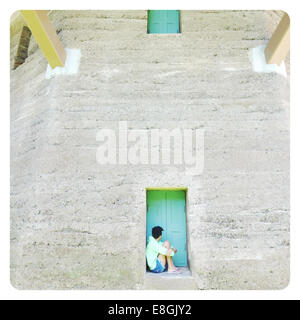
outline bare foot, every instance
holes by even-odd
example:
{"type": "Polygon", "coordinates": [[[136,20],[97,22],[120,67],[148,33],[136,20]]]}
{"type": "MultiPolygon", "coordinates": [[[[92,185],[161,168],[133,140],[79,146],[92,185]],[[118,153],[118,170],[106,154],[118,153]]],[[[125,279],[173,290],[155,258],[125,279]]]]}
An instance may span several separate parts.
{"type": "Polygon", "coordinates": [[[183,272],[179,269],[177,268],[173,269],[169,269],[168,272],[169,273],[174,273],[179,274],[183,272]]]}

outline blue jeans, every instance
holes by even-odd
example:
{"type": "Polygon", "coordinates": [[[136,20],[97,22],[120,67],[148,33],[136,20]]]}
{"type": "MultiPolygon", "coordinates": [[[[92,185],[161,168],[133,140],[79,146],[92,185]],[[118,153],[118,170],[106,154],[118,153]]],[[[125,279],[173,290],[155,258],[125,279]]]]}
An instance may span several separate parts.
{"type": "Polygon", "coordinates": [[[152,270],[150,271],[156,273],[161,273],[165,271],[165,266],[162,265],[159,259],[156,259],[156,267],[152,270]]]}

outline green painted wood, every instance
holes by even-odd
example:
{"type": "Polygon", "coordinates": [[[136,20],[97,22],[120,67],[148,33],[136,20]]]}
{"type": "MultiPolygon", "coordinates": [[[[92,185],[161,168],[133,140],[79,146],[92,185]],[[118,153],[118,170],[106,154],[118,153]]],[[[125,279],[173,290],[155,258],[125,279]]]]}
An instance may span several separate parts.
{"type": "Polygon", "coordinates": [[[185,191],[167,191],[166,195],[167,205],[167,222],[166,237],[170,242],[178,251],[175,255],[173,259],[176,266],[180,266],[184,267],[187,266],[187,258],[186,235],[186,223],[185,200],[185,191]]]}
{"type": "MultiPolygon", "coordinates": [[[[166,202],[166,192],[164,191],[147,191],[147,240],[150,238],[148,237],[152,235],[152,227],[160,225],[165,231],[167,227],[166,202]]],[[[163,231],[163,239],[165,239],[165,234],[163,231]]]]}
{"type": "Polygon", "coordinates": [[[179,10],[149,10],[148,13],[148,33],[164,34],[171,33],[178,33],[180,32],[179,21],[179,10]]]}
{"type": "Polygon", "coordinates": [[[165,230],[163,233],[162,241],[169,240],[173,246],[178,250],[173,259],[176,266],[186,267],[187,265],[186,227],[186,218],[185,195],[185,191],[154,190],[152,191],[147,191],[147,240],[152,233],[152,227],[159,225],[165,230]]]}

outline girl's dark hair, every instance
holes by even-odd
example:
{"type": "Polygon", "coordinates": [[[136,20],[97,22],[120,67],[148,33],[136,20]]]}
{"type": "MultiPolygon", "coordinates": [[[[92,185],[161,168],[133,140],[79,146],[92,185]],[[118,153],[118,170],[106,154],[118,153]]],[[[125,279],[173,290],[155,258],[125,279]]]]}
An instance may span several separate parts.
{"type": "Polygon", "coordinates": [[[156,226],[152,228],[152,235],[155,239],[159,238],[162,234],[162,230],[163,232],[164,230],[163,228],[159,226],[156,226]]]}

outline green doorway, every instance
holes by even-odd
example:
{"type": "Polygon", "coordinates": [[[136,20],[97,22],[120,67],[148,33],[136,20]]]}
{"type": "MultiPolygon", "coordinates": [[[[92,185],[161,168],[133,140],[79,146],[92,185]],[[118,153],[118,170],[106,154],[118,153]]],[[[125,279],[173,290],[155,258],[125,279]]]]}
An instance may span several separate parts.
{"type": "Polygon", "coordinates": [[[156,190],[151,190],[147,189],[147,242],[152,233],[152,228],[155,226],[161,226],[164,230],[162,236],[162,241],[169,240],[172,246],[178,250],[173,259],[176,266],[183,267],[187,267],[187,250],[186,227],[186,190],[170,190],[166,189],[156,190]]]}
{"type": "Polygon", "coordinates": [[[180,17],[179,10],[148,10],[148,21],[147,32],[150,34],[167,34],[180,33],[180,17]]]}

